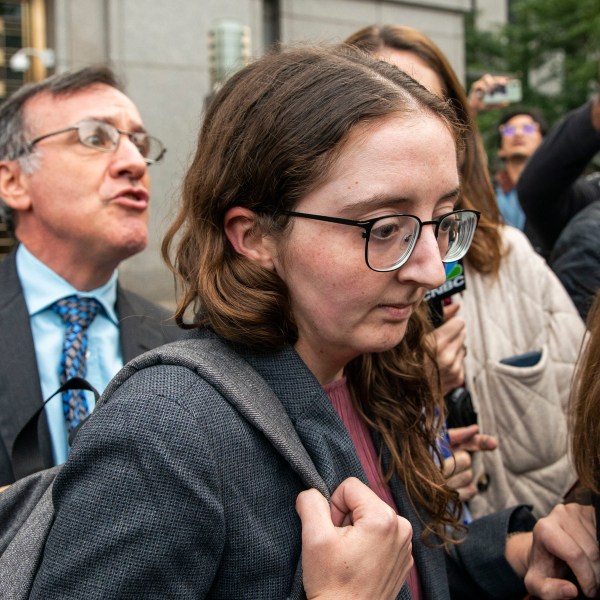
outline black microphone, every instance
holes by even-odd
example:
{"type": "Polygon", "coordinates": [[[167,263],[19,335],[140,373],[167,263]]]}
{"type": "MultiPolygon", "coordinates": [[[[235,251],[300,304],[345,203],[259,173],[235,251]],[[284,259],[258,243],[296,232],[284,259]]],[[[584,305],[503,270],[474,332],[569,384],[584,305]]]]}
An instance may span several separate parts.
{"type": "Polygon", "coordinates": [[[466,281],[462,262],[447,263],[444,265],[446,270],[446,280],[440,287],[428,291],[423,299],[428,303],[430,319],[435,328],[439,327],[443,322],[443,306],[449,303],[451,296],[466,289],[466,281]]]}
{"type": "MultiPolygon", "coordinates": [[[[451,296],[466,289],[466,280],[462,263],[455,263],[445,264],[447,278],[443,285],[428,292],[425,297],[428,304],[430,320],[435,328],[439,327],[444,321],[443,306],[450,303],[451,296]]],[[[465,386],[459,386],[444,396],[446,411],[446,428],[455,428],[464,427],[478,423],[478,416],[474,409],[470,392],[465,386]]],[[[485,492],[490,484],[490,475],[482,472],[477,482],[478,492],[485,492]]]]}
{"type": "MultiPolygon", "coordinates": [[[[444,305],[449,304],[451,296],[466,289],[466,280],[463,266],[461,262],[445,264],[447,280],[438,288],[428,291],[425,297],[428,305],[430,320],[435,328],[439,327],[444,321],[443,312],[444,305]]],[[[446,406],[446,423],[448,428],[463,427],[477,423],[477,414],[474,410],[470,393],[464,386],[459,386],[447,394],[444,398],[446,406]]]]}

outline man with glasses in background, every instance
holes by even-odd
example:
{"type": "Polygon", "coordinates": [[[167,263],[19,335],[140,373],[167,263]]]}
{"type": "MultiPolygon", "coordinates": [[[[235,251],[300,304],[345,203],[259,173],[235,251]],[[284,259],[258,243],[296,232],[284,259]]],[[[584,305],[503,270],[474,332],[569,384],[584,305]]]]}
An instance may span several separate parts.
{"type": "MultiPolygon", "coordinates": [[[[125,362],[152,348],[180,337],[180,331],[169,319],[166,311],[120,286],[116,270],[121,261],[145,249],[148,235],[149,181],[148,167],[162,158],[166,150],[160,141],[146,132],[135,104],[124,94],[112,70],[101,65],[51,77],[41,82],[24,86],[0,107],[0,196],[8,209],[19,245],[0,265],[0,486],[16,479],[11,458],[15,438],[37,409],[71,376],[83,376],[100,392],[125,362]]],[[[39,453],[44,467],[65,462],[69,450],[68,435],[93,409],[95,400],[77,389],[60,393],[47,403],[39,424],[39,453]]]]}
{"type": "Polygon", "coordinates": [[[515,109],[504,114],[498,125],[498,157],[502,162],[502,168],[496,172],[494,185],[499,209],[505,222],[525,232],[536,247],[536,240],[529,235],[525,214],[521,207],[516,187],[526,163],[541,143],[547,129],[547,124],[540,114],[536,111],[525,109],[515,109]]]}

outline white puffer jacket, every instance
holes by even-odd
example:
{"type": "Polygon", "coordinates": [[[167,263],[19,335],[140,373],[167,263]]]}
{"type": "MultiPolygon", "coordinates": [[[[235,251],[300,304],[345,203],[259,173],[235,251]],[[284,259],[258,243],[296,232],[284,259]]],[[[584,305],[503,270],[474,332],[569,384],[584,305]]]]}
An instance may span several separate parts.
{"type": "Polygon", "coordinates": [[[465,359],[466,385],[471,392],[481,431],[498,436],[500,448],[491,452],[480,452],[475,455],[475,472],[489,475],[489,487],[469,502],[473,516],[480,516],[519,503],[532,504],[537,517],[546,514],[576,479],[568,454],[566,411],[573,372],[585,333],[585,326],[570,298],[553,272],[533,249],[525,236],[513,227],[502,227],[503,237],[507,252],[497,278],[483,275],[465,265],[467,289],[456,299],[462,303],[460,314],[465,318],[468,352],[465,359]],[[541,352],[541,359],[534,367],[518,367],[501,364],[500,359],[536,350],[541,352]]]}

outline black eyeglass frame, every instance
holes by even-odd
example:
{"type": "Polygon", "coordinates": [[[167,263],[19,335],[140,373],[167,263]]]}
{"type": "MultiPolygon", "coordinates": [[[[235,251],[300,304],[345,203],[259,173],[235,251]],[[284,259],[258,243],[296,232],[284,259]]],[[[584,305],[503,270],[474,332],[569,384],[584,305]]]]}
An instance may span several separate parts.
{"type": "Polygon", "coordinates": [[[167,150],[163,143],[157,138],[148,134],[144,131],[129,132],[120,129],[110,123],[95,119],[85,119],[71,126],[36,137],[25,145],[18,153],[18,157],[33,152],[35,144],[47,138],[71,131],[78,131],[78,141],[84,146],[102,152],[111,153],[117,150],[119,142],[118,139],[113,149],[106,149],[85,143],[79,134],[80,128],[83,123],[98,123],[111,128],[121,135],[126,135],[133,144],[137,146],[131,136],[142,134],[157,143],[160,150],[157,158],[153,159],[142,156],[147,165],[158,163],[164,156],[167,150]]]}
{"type": "MultiPolygon", "coordinates": [[[[435,238],[438,239],[439,228],[442,221],[450,215],[465,213],[474,214],[476,218],[475,230],[478,224],[481,212],[468,209],[458,209],[444,214],[433,220],[423,221],[418,217],[414,215],[401,213],[386,215],[365,220],[355,220],[291,211],[282,211],[279,213],[284,215],[359,227],[364,229],[363,237],[365,240],[365,261],[369,269],[378,272],[389,272],[394,271],[402,267],[410,258],[418,242],[424,225],[433,225],[435,238]],[[371,230],[377,222],[392,217],[409,217],[415,220],[418,224],[418,228],[414,243],[404,260],[392,267],[385,269],[378,269],[371,266],[368,257],[368,245],[370,238],[371,230]]],[[[453,262],[464,257],[471,244],[470,242],[465,251],[461,256],[450,261],[445,261],[442,257],[442,262],[453,262]]]]}

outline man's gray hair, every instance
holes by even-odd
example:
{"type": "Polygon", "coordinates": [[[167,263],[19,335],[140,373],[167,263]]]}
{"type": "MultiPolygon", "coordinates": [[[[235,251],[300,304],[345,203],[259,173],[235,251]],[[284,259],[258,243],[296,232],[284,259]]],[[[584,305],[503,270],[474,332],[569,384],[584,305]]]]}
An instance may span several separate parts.
{"type": "Polygon", "coordinates": [[[23,153],[23,149],[28,145],[28,124],[24,121],[23,107],[28,100],[42,93],[48,93],[55,97],[67,96],[101,83],[123,91],[123,85],[111,68],[106,65],[94,65],[77,70],[55,75],[38,82],[31,83],[23,86],[8,99],[0,105],[0,160],[19,160],[22,168],[26,172],[32,172],[36,167],[36,156],[31,153],[23,153]]]}

